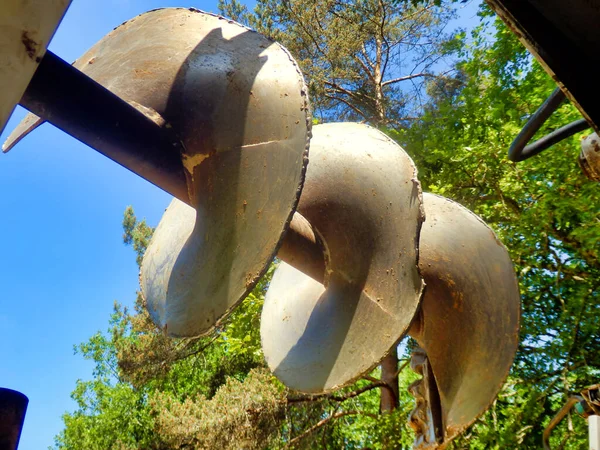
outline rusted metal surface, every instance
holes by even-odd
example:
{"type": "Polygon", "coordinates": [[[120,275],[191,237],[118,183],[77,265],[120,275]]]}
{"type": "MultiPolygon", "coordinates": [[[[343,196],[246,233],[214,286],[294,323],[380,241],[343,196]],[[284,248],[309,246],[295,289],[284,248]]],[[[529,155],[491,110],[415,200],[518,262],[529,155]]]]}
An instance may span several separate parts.
{"type": "Polygon", "coordinates": [[[1,0],[0,5],[0,133],[3,131],[5,124],[28,85],[41,60],[52,37],[70,3],[70,0],[1,0]]]}
{"type": "Polygon", "coordinates": [[[191,225],[175,216],[186,208],[175,203],[167,211],[164,222],[174,218],[175,223],[159,226],[147,251],[141,274],[142,289],[156,322],[170,334],[180,336],[196,335],[208,331],[216,321],[251,290],[273,257],[299,197],[305,167],[310,125],[307,99],[303,79],[293,60],[281,46],[231,21],[195,10],[174,8],[153,11],[136,17],[117,28],[79,59],[75,66],[125,101],[134,102],[158,113],[178,136],[185,149],[181,156],[186,178],[189,201],[196,211],[191,225]]]}
{"type": "MultiPolygon", "coordinates": [[[[179,219],[173,211],[184,211],[184,207],[174,202],[165,217],[173,223],[159,227],[148,249],[141,273],[142,290],[157,324],[174,336],[188,336],[204,333],[252,289],[271,261],[289,224],[300,194],[306,165],[311,122],[305,84],[296,63],[283,47],[232,21],[193,9],[169,8],[145,13],[121,25],[95,45],[73,65],[95,81],[93,82],[53,58],[55,73],[70,74],[74,84],[60,94],[50,92],[49,73],[23,99],[46,119],[194,207],[193,217],[185,213],[179,219]],[[61,108],[60,95],[68,97],[63,103],[69,107],[61,108]],[[94,95],[85,97],[91,88],[94,95]]],[[[30,132],[40,121],[30,117],[20,133],[30,132]]],[[[11,135],[8,148],[23,136],[11,135]]]]}
{"type": "Polygon", "coordinates": [[[324,285],[283,262],[275,273],[266,296],[261,322],[261,338],[266,361],[277,377],[290,387],[299,391],[315,393],[328,391],[348,384],[377,365],[407,329],[419,305],[423,285],[417,269],[417,247],[419,231],[423,218],[420,187],[413,162],[398,145],[382,133],[365,125],[346,123],[314,126],[309,168],[298,210],[310,223],[322,238],[327,253],[324,285]]]}
{"type": "MultiPolygon", "coordinates": [[[[117,72],[112,71],[110,59],[111,51],[121,54],[127,48],[120,48],[108,41],[103,43],[104,59],[98,60],[94,54],[82,57],[74,64],[84,72],[73,69],[54,55],[49,54],[47,64],[48,69],[37,78],[22,101],[29,108],[38,112],[55,125],[146,179],[187,203],[191,203],[182,160],[185,155],[187,164],[193,164],[183,150],[173,127],[159,112],[138,102],[132,98],[154,104],[156,96],[168,96],[171,92],[158,92],[174,75],[167,70],[145,74],[144,80],[123,78],[128,72],[139,73],[138,67],[150,64],[143,57],[138,61],[133,61],[117,72]],[[122,100],[82,72],[101,81],[119,95],[130,95],[122,100]],[[141,91],[141,83],[150,78],[151,87],[141,91]]],[[[279,256],[314,277],[322,277],[324,266],[322,247],[315,240],[309,224],[299,216],[291,221],[290,230],[280,249],[279,256]]],[[[28,134],[46,121],[30,113],[16,128],[3,145],[5,153],[10,150],[28,134]]],[[[293,125],[309,128],[306,118],[308,114],[305,96],[303,99],[304,119],[293,125]]],[[[156,56],[148,55],[149,50],[144,46],[146,58],[165,56],[166,50],[156,56]]],[[[220,18],[221,24],[236,28],[232,23],[220,18]]],[[[295,66],[288,71],[297,79],[297,70],[295,66]]],[[[291,94],[285,91],[280,97],[287,98],[291,94]]],[[[290,104],[282,101],[282,110],[290,104]]],[[[260,51],[264,51],[265,43],[261,42],[260,51]]],[[[253,126],[257,126],[258,119],[254,117],[253,126]]],[[[289,124],[284,125],[290,134],[289,124]]],[[[156,66],[160,62],[150,61],[156,66]]],[[[227,72],[229,78],[234,72],[227,72]]],[[[233,121],[229,126],[235,129],[233,121]]],[[[259,94],[251,93],[254,98],[259,94]]],[[[213,98],[213,104],[219,100],[213,98]]]]}
{"type": "MultiPolygon", "coordinates": [[[[413,413],[413,424],[418,432],[416,444],[418,448],[442,448],[471,424],[489,407],[506,378],[517,348],[520,311],[519,291],[514,269],[507,252],[489,227],[475,215],[455,202],[430,194],[423,195],[426,218],[420,235],[419,266],[426,283],[422,305],[408,332],[419,342],[423,350],[423,361],[414,364],[424,381],[413,386],[413,391],[417,396],[417,407],[413,413]]],[[[373,349],[378,347],[371,339],[383,340],[399,330],[367,310],[351,310],[353,290],[329,284],[327,288],[283,262],[275,273],[265,300],[261,325],[261,334],[265,356],[270,368],[288,386],[301,391],[314,392],[330,389],[333,381],[341,386],[381,359],[349,340],[352,336],[373,349]],[[333,377],[337,363],[353,371],[342,378],[333,377]]],[[[314,159],[319,160],[319,127],[315,127],[314,159]]],[[[330,191],[324,190],[321,195],[333,202],[330,191]]],[[[310,193],[311,167],[305,188],[310,193]]],[[[393,312],[399,306],[388,306],[385,310],[393,312]]],[[[328,235],[323,235],[329,249],[328,235]]],[[[323,153],[329,161],[330,153],[323,153]]],[[[387,246],[393,247],[391,238],[387,246]]]]}
{"type": "Polygon", "coordinates": [[[595,132],[584,138],[581,143],[582,149],[579,158],[579,164],[586,177],[593,181],[600,182],[600,138],[595,132]]]}
{"type": "MultiPolygon", "coordinates": [[[[40,80],[24,98],[24,102],[64,130],[201,211],[201,223],[184,215],[176,220],[184,230],[176,234],[187,241],[193,229],[204,235],[203,251],[196,247],[197,268],[189,264],[176,276],[188,279],[177,287],[160,285],[171,279],[174,267],[166,267],[163,262],[174,259],[172,252],[184,251],[190,258],[191,246],[200,246],[202,241],[173,243],[168,237],[169,246],[151,246],[142,275],[142,285],[158,323],[170,333],[181,335],[208,331],[204,325],[169,325],[165,315],[174,296],[198,295],[197,288],[184,283],[205,283],[194,274],[203,265],[220,268],[206,287],[208,297],[220,288],[222,297],[234,287],[219,283],[233,276],[238,290],[231,296],[243,296],[255,283],[271,258],[289,221],[300,191],[310,130],[308,103],[302,77],[293,60],[282,47],[236,24],[216,16],[186,9],[166,9],[144,14],[116,29],[75,63],[88,77],[49,55],[52,73],[40,75],[40,80]],[[70,83],[48,83],[48,77],[71,78],[70,83]],[[96,93],[82,98],[80,91],[96,93]],[[235,260],[237,273],[229,271],[235,260]],[[185,216],[195,223],[183,224],[185,216]],[[221,263],[214,262],[227,254],[221,263]],[[177,137],[183,145],[172,141],[177,137]]],[[[323,250],[306,221],[298,217],[291,221],[291,231],[281,250],[281,256],[313,276],[322,276],[324,268],[323,250]]],[[[30,114],[9,138],[5,146],[6,151],[44,121],[30,114]]],[[[201,319],[203,324],[213,323],[234,301],[221,299],[212,320],[201,319]]],[[[173,317],[186,315],[191,311],[177,306],[173,317]]]]}
{"type": "Polygon", "coordinates": [[[431,365],[428,360],[427,355],[423,349],[417,347],[411,355],[410,366],[413,371],[422,377],[411,384],[408,389],[415,399],[415,405],[409,416],[408,424],[413,430],[415,434],[415,439],[413,445],[413,450],[418,450],[438,447],[443,441],[443,434],[442,414],[440,408],[439,392],[436,384],[431,365]]]}
{"type": "Polygon", "coordinates": [[[597,92],[597,76],[595,68],[600,67],[600,57],[597,50],[600,46],[600,33],[596,32],[600,18],[600,3],[587,0],[571,0],[567,3],[563,0],[486,0],[489,4],[506,23],[535,57],[541,62],[544,67],[597,132],[600,121],[600,103],[597,92]]]}
{"type": "Polygon", "coordinates": [[[489,227],[477,216],[457,203],[439,196],[425,193],[423,197],[426,219],[421,231],[419,261],[419,267],[426,284],[421,310],[409,332],[417,341],[427,355],[439,393],[440,405],[431,405],[432,410],[440,409],[443,426],[443,446],[463,431],[489,407],[505,380],[517,350],[520,313],[520,299],[517,279],[508,252],[489,227]]]}
{"type": "Polygon", "coordinates": [[[12,390],[4,388],[0,388],[0,449],[5,450],[17,450],[28,404],[28,398],[22,393],[12,390]]]}

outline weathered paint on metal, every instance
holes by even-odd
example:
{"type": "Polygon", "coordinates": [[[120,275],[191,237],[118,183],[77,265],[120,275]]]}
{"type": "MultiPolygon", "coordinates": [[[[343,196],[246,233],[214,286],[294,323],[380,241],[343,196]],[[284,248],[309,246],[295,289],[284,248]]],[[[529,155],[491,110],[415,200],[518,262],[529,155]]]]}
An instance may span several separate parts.
{"type": "MultiPolygon", "coordinates": [[[[431,194],[423,194],[426,220],[421,230],[419,250],[419,269],[427,284],[418,314],[403,312],[410,319],[414,318],[408,333],[417,340],[424,352],[428,369],[420,371],[426,379],[414,388],[428,404],[414,412],[423,419],[414,423],[425,435],[418,437],[419,448],[442,448],[474,422],[490,405],[505,380],[517,349],[520,312],[520,300],[517,279],[508,253],[489,227],[478,217],[457,203],[431,194]]],[[[327,296],[324,286],[283,262],[275,273],[265,300],[261,325],[261,334],[265,356],[271,369],[288,386],[301,391],[318,392],[329,388],[328,378],[342,385],[367,371],[381,359],[374,350],[385,351],[375,343],[386,339],[381,337],[405,332],[368,311],[357,311],[350,321],[344,319],[352,309],[352,296],[341,289],[327,296]],[[352,372],[343,378],[330,377],[336,364],[351,368],[352,372]],[[372,353],[361,347],[357,350],[350,346],[357,341],[371,348],[372,353]],[[347,332],[353,324],[357,327],[355,336],[347,332]],[[346,329],[339,326],[340,317],[342,324],[350,322],[346,329]],[[315,379],[322,380],[315,386],[315,379]]],[[[329,190],[320,192],[324,198],[331,199],[329,190]]],[[[305,189],[310,192],[310,168],[305,189]]],[[[391,237],[387,247],[398,249],[391,237]]],[[[387,305],[386,310],[400,312],[393,305],[387,305]]],[[[313,160],[320,155],[313,144],[313,160]]],[[[331,228],[335,227],[337,215],[333,215],[331,228]]],[[[371,293],[371,284],[364,287],[371,293]]],[[[315,135],[318,143],[318,126],[315,135]]]]}
{"type": "Polygon", "coordinates": [[[596,133],[592,133],[584,138],[581,142],[582,149],[579,158],[579,164],[586,177],[593,181],[600,182],[600,138],[596,133]]]}
{"type": "Polygon", "coordinates": [[[0,5],[0,134],[4,128],[6,122],[25,91],[45,52],[47,47],[70,3],[70,0],[1,0],[0,5]]]}
{"type": "Polygon", "coordinates": [[[276,376],[291,388],[302,392],[317,393],[332,390],[350,383],[376,366],[406,331],[419,305],[423,286],[417,267],[417,248],[419,231],[423,218],[420,187],[413,162],[399,146],[381,132],[365,125],[350,123],[315,125],[311,145],[311,156],[304,188],[298,210],[310,223],[322,239],[326,250],[324,285],[286,264],[282,263],[275,273],[267,293],[261,320],[261,339],[266,361],[276,376]]]}
{"type": "MultiPolygon", "coordinates": [[[[172,335],[187,336],[206,332],[252,289],[273,258],[289,225],[300,194],[306,166],[311,122],[307,93],[301,72],[293,59],[284,48],[261,35],[225,18],[193,9],[169,8],[147,12],[116,28],[69,67],[53,55],[47,55],[50,70],[40,74],[39,82],[33,83],[22,100],[47,120],[194,207],[197,213],[177,216],[168,212],[165,220],[175,220],[171,225],[158,228],[146,254],[141,275],[142,290],[156,323],[172,335]],[[73,80],[65,90],[55,89],[60,80],[48,84],[54,73],[73,80]],[[164,235],[161,229],[178,227],[178,231],[164,235]]],[[[7,150],[42,122],[39,118],[29,116],[22,127],[8,139],[7,150]]],[[[182,211],[186,208],[175,202],[171,210],[182,211]]],[[[316,252],[321,252],[314,242],[308,242],[316,252]]],[[[306,237],[300,229],[301,242],[306,237]]]]}

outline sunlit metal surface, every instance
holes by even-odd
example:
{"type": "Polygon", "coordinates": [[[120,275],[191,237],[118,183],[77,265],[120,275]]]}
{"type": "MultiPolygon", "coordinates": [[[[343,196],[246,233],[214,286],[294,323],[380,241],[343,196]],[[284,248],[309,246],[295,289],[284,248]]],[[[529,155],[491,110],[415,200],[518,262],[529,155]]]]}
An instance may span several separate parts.
{"type": "Polygon", "coordinates": [[[305,167],[310,125],[307,99],[303,79],[293,60],[282,47],[235,23],[213,15],[182,9],[166,9],[144,14],[118,28],[82,58],[90,67],[90,75],[105,57],[107,67],[97,75],[107,77],[101,82],[122,96],[158,111],[178,133],[185,147],[183,157],[191,203],[196,210],[192,228],[177,217],[184,206],[174,201],[155,233],[144,258],[141,275],[142,290],[151,313],[157,324],[172,335],[187,336],[205,333],[252,289],[274,256],[282,235],[288,224],[300,193],[305,167]],[[124,63],[129,66],[128,75],[133,75],[133,84],[128,78],[109,75],[124,63]]]}
{"type": "MultiPolygon", "coordinates": [[[[421,432],[431,432],[436,422],[442,424],[440,441],[421,442],[420,448],[434,448],[453,439],[488,408],[505,380],[517,349],[520,311],[518,284],[509,255],[492,231],[481,219],[457,203],[435,195],[423,194],[426,219],[420,235],[419,266],[426,283],[422,306],[409,331],[424,350],[431,370],[421,371],[430,377],[423,382],[434,387],[438,404],[431,404],[430,395],[424,408],[432,423],[422,425],[421,432]]],[[[283,262],[275,273],[265,300],[261,328],[264,353],[270,368],[287,385],[295,389],[316,392],[329,387],[328,380],[338,364],[352,368],[351,379],[381,359],[360,347],[352,352],[344,352],[350,337],[374,348],[373,340],[405,331],[364,310],[358,310],[349,321],[346,317],[352,305],[352,297],[342,289],[328,293],[324,286],[283,262]]],[[[306,190],[312,184],[307,178],[306,190]]]]}
{"type": "Polygon", "coordinates": [[[382,133],[365,125],[348,123],[315,125],[311,145],[311,156],[304,188],[298,209],[317,231],[327,250],[325,280],[323,285],[285,264],[278,268],[271,282],[266,298],[261,320],[261,338],[266,360],[275,375],[291,388],[305,392],[323,392],[345,385],[376,366],[407,329],[418,307],[422,291],[422,281],[417,270],[417,247],[419,231],[423,217],[420,188],[412,161],[398,145],[382,133]]]}
{"type": "MultiPolygon", "coordinates": [[[[188,9],[175,8],[152,11],[139,16],[118,27],[75,62],[75,67],[140,111],[159,126],[172,129],[182,143],[183,149],[179,154],[187,183],[187,199],[198,211],[193,236],[177,243],[184,253],[173,258],[171,251],[178,245],[161,245],[162,236],[160,228],[148,250],[142,273],[142,288],[158,324],[174,335],[194,335],[207,331],[214,322],[252,288],[274,255],[283,232],[287,227],[300,193],[305,166],[310,127],[308,104],[303,78],[292,58],[281,46],[235,23],[214,15],[188,9]],[[211,301],[211,309],[203,309],[204,301],[211,301]]],[[[77,126],[76,116],[67,126],[77,126]]],[[[180,151],[165,147],[165,151],[180,151]]]]}

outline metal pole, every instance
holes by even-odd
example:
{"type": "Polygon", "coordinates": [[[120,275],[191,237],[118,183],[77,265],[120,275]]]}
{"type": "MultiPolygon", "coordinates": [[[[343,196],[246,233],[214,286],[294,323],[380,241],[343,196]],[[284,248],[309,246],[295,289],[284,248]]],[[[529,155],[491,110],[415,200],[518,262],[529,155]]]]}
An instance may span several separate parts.
{"type": "Polygon", "coordinates": [[[544,450],[551,450],[550,443],[550,437],[552,430],[556,427],[575,405],[581,402],[585,401],[583,397],[578,395],[575,395],[568,398],[565,404],[557,413],[551,420],[549,424],[546,428],[543,433],[543,446],[544,450]]]}
{"type": "Polygon", "coordinates": [[[600,416],[596,415],[588,416],[589,438],[589,450],[600,450],[600,416]]]}

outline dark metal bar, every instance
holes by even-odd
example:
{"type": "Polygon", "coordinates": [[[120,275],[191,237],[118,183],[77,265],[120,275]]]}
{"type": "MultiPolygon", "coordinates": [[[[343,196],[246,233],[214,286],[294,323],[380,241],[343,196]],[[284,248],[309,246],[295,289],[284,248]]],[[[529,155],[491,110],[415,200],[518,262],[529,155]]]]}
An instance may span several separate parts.
{"type": "Polygon", "coordinates": [[[531,117],[525,125],[519,134],[515,139],[509,149],[509,157],[510,161],[519,162],[524,160],[534,155],[527,156],[523,154],[526,145],[540,128],[566,98],[565,94],[557,87],[553,92],[531,117]]]}
{"type": "Polygon", "coordinates": [[[171,131],[159,126],[135,108],[48,50],[43,58],[20,103],[24,107],[99,152],[183,201],[189,202],[184,171],[181,160],[182,144],[171,131]]]}
{"type": "Polygon", "coordinates": [[[521,161],[527,159],[540,153],[555,144],[577,133],[585,130],[591,127],[585,118],[572,122],[548,134],[531,144],[526,146],[523,150],[521,156],[522,156],[521,161]]]}
{"type": "Polygon", "coordinates": [[[591,127],[586,119],[580,119],[564,126],[548,134],[531,144],[527,145],[530,140],[545,122],[554,112],[566,98],[564,93],[558,87],[538,109],[528,121],[511,145],[508,156],[511,161],[518,162],[528,159],[540,153],[555,144],[579,132],[591,127]]]}
{"type": "MultiPolygon", "coordinates": [[[[170,130],[159,126],[135,108],[48,50],[20,103],[29,110],[82,142],[162,189],[189,204],[188,190],[181,156],[182,144],[170,130]]],[[[324,248],[308,221],[296,211],[278,255],[283,260],[322,283],[325,269],[324,248]]]]}
{"type": "Polygon", "coordinates": [[[17,450],[19,442],[28,403],[28,398],[22,393],[12,390],[4,388],[0,388],[0,449],[5,450],[17,450]]]}

